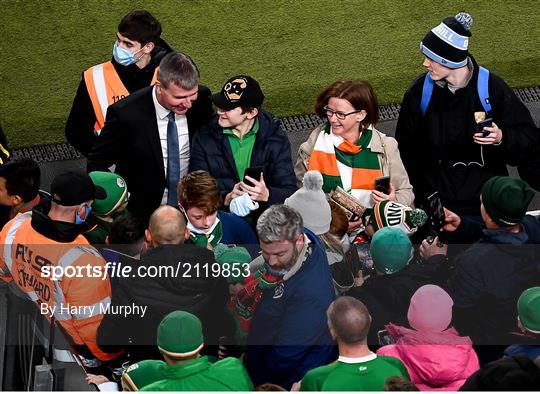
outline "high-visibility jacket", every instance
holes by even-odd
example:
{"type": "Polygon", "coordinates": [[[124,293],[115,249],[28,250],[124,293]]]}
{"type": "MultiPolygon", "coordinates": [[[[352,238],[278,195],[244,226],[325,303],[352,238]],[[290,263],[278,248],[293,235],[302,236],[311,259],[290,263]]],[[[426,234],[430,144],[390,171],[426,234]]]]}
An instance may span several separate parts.
{"type": "MultiPolygon", "coordinates": [[[[89,95],[96,117],[96,122],[94,126],[95,133],[98,137],[104,125],[108,106],[128,96],[129,92],[122,82],[111,61],[103,63],[94,66],[86,70],[83,75],[89,95]]],[[[157,79],[158,68],[156,68],[151,83],[153,85],[157,79]]]]}
{"type": "Polygon", "coordinates": [[[72,242],[61,243],[50,239],[34,230],[31,225],[32,212],[18,215],[5,225],[0,234],[0,275],[11,276],[16,285],[33,301],[37,304],[40,311],[49,321],[53,316],[76,345],[85,345],[99,360],[106,361],[116,358],[120,353],[105,353],[96,345],[96,332],[110,301],[111,289],[108,277],[99,276],[106,268],[105,262],[96,249],[89,245],[81,234],[72,242]],[[50,269],[59,266],[66,270],[63,276],[55,280],[47,274],[50,269]]]}

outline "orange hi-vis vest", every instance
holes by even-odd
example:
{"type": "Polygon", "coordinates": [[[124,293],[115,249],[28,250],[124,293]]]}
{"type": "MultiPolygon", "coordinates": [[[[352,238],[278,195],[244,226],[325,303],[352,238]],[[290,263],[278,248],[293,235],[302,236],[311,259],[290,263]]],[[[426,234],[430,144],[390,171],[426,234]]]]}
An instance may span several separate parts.
{"type": "MultiPolygon", "coordinates": [[[[83,75],[96,118],[96,122],[94,126],[94,131],[98,137],[104,125],[108,106],[130,95],[128,91],[122,82],[111,61],[94,66],[86,70],[83,75]]],[[[156,84],[158,67],[156,69],[150,85],[156,84]]]]}
{"type": "Polygon", "coordinates": [[[25,293],[27,297],[36,303],[41,313],[50,321],[53,316],[76,345],[85,345],[100,361],[107,361],[117,357],[122,353],[105,353],[96,345],[96,336],[97,330],[111,299],[111,288],[108,276],[103,279],[103,273],[106,267],[103,257],[80,235],[72,242],[61,243],[45,237],[31,227],[31,212],[18,215],[5,225],[0,234],[0,275],[11,276],[15,284],[25,293]],[[64,275],[57,278],[48,275],[53,267],[63,267],[64,275]]]}

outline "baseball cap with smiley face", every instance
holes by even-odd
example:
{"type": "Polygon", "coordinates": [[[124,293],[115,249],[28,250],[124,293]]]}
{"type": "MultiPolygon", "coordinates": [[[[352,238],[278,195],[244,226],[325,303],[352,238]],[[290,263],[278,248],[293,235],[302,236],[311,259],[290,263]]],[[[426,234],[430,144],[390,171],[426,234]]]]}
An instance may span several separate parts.
{"type": "Polygon", "coordinates": [[[215,94],[211,98],[213,103],[220,109],[228,111],[238,107],[260,107],[264,99],[264,95],[258,82],[250,76],[242,75],[231,77],[225,84],[224,84],[220,92],[215,94]]]}

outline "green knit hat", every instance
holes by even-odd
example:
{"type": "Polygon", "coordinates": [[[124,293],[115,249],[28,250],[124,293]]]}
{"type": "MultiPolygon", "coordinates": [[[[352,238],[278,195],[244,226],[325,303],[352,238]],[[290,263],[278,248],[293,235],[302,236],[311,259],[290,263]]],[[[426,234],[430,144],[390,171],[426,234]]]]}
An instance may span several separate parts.
{"type": "Polygon", "coordinates": [[[161,322],[158,328],[157,335],[157,344],[161,353],[173,359],[180,359],[192,356],[196,354],[203,348],[204,344],[201,321],[193,314],[183,311],[174,311],[167,315],[161,322]]]}
{"type": "Polygon", "coordinates": [[[144,360],[130,365],[122,375],[121,379],[127,391],[139,391],[141,388],[164,378],[164,372],[167,364],[161,360],[144,360]]]}
{"type": "Polygon", "coordinates": [[[485,211],[494,222],[501,226],[512,226],[521,222],[526,213],[528,206],[534,197],[535,191],[524,181],[518,178],[506,176],[496,176],[488,180],[484,185],[481,192],[482,201],[485,211]]]}
{"type": "Polygon", "coordinates": [[[99,186],[106,190],[107,197],[104,199],[96,199],[92,204],[92,210],[96,215],[107,216],[114,212],[128,201],[128,192],[125,180],[120,176],[114,173],[98,171],[95,171],[88,174],[95,186],[99,186]]]}
{"type": "Polygon", "coordinates": [[[215,257],[216,261],[225,267],[228,263],[228,270],[222,270],[228,283],[233,284],[242,282],[244,278],[243,274],[246,274],[245,264],[249,264],[253,260],[246,248],[239,246],[230,247],[223,244],[218,244],[214,249],[215,257]]]}
{"type": "Polygon", "coordinates": [[[517,303],[519,319],[524,328],[531,332],[540,334],[540,287],[533,287],[524,291],[519,298],[517,303]]]}
{"type": "Polygon", "coordinates": [[[371,241],[370,250],[374,265],[377,270],[385,274],[390,274],[398,272],[406,266],[412,257],[413,247],[411,242],[403,230],[397,227],[384,227],[375,233],[371,241]]]}

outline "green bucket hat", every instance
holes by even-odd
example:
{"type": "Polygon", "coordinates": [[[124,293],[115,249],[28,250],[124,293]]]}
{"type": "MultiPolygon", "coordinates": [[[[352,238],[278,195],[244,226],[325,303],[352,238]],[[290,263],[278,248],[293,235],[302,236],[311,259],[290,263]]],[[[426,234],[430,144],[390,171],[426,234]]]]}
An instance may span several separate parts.
{"type": "Polygon", "coordinates": [[[230,247],[223,244],[218,244],[214,249],[216,261],[223,266],[228,265],[229,275],[226,275],[225,278],[229,284],[233,284],[242,282],[244,278],[243,274],[246,272],[245,268],[245,264],[249,264],[253,260],[246,248],[239,246],[230,247]]]}
{"type": "Polygon", "coordinates": [[[102,216],[107,216],[115,212],[120,207],[126,204],[129,196],[126,182],[122,177],[114,173],[98,171],[95,171],[88,174],[95,186],[99,186],[105,190],[107,195],[105,199],[96,199],[92,204],[92,210],[94,214],[102,216]]]}
{"type": "Polygon", "coordinates": [[[518,316],[521,323],[525,329],[534,333],[540,334],[540,287],[534,287],[526,290],[522,293],[518,300],[517,306],[518,308],[518,316]]]}
{"type": "Polygon", "coordinates": [[[383,227],[375,233],[372,239],[370,247],[370,251],[373,262],[377,270],[385,274],[392,274],[398,272],[406,266],[412,257],[413,248],[410,240],[403,230],[397,227],[383,227]]]}
{"type": "Polygon", "coordinates": [[[482,199],[482,203],[486,212],[493,221],[501,226],[512,226],[521,222],[526,213],[527,209],[536,192],[524,181],[518,178],[506,176],[497,176],[491,178],[483,185],[481,193],[482,199]]]}
{"type": "Polygon", "coordinates": [[[204,344],[201,321],[193,314],[183,311],[174,311],[167,315],[161,322],[158,328],[157,335],[157,344],[161,353],[173,359],[180,359],[192,356],[196,354],[203,348],[204,344]]]}
{"type": "Polygon", "coordinates": [[[121,379],[125,388],[129,391],[139,391],[141,388],[164,378],[164,372],[167,364],[161,360],[144,360],[130,365],[122,375],[121,379]]]}

